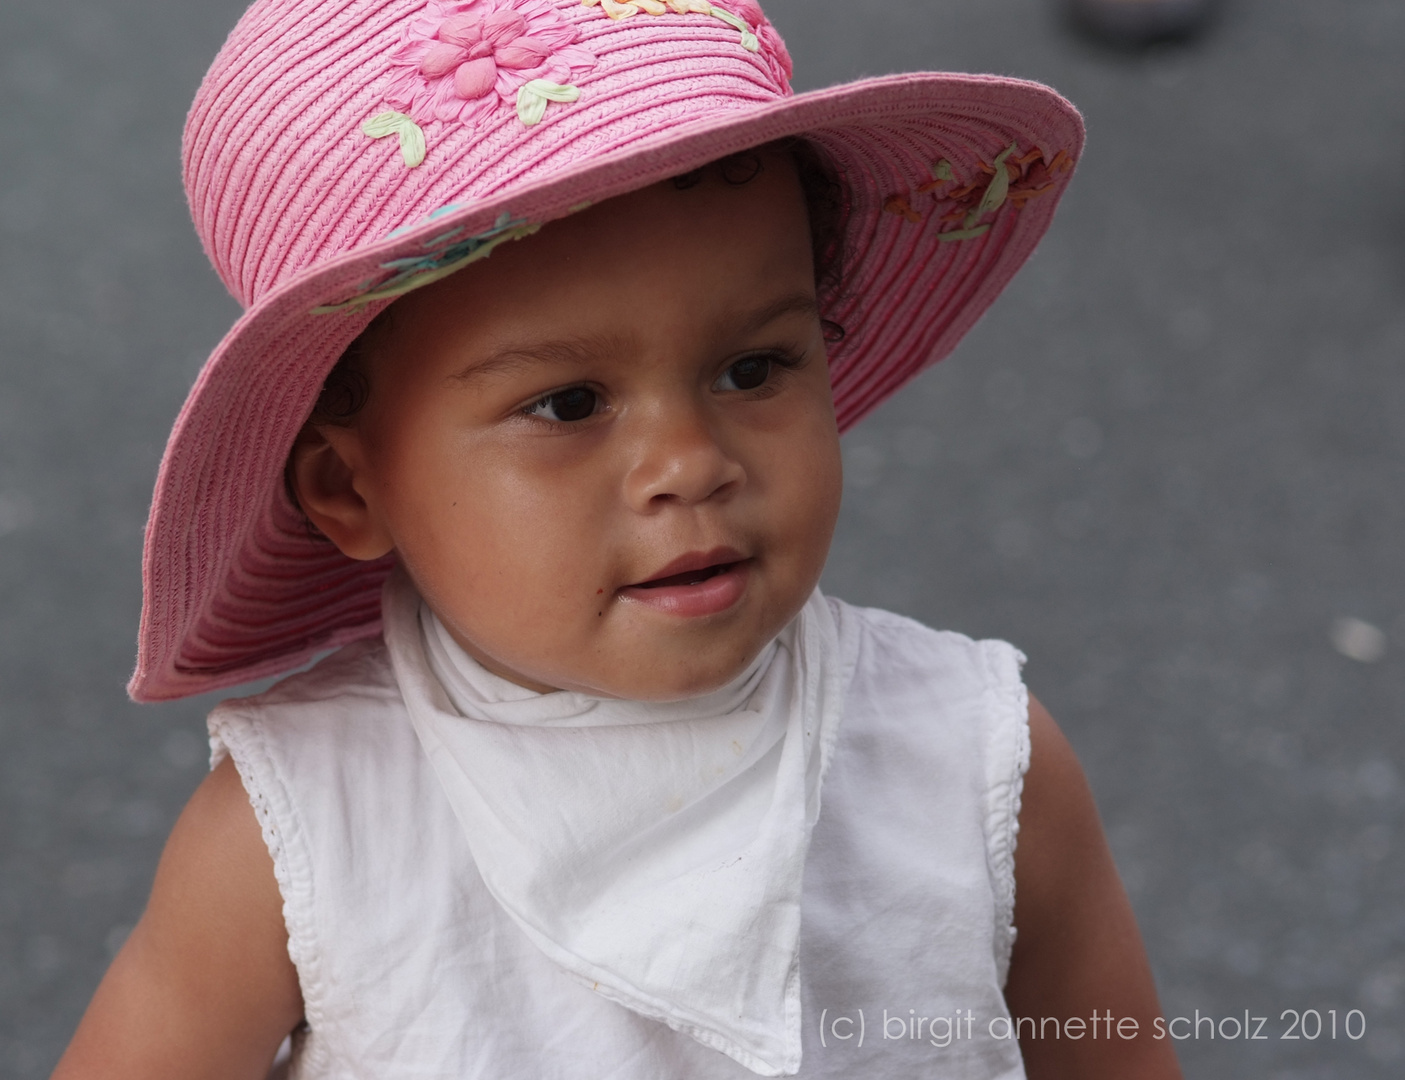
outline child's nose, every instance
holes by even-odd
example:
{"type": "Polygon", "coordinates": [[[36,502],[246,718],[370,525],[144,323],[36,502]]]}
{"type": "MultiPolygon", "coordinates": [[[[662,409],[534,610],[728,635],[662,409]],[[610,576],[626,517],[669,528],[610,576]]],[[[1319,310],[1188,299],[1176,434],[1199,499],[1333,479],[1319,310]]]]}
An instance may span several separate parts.
{"type": "Polygon", "coordinates": [[[644,514],[670,504],[691,505],[731,494],[745,482],[746,474],[743,466],[725,447],[701,408],[661,409],[654,415],[634,418],[638,426],[632,448],[633,455],[625,480],[625,497],[633,509],[644,514]]]}

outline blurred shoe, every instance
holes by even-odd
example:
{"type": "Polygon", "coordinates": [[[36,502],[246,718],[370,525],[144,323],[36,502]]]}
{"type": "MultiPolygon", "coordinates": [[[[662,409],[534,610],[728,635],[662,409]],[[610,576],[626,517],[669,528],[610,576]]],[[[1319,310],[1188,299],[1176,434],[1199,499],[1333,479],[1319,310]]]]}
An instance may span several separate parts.
{"type": "Polygon", "coordinates": [[[1120,46],[1138,47],[1166,41],[1187,39],[1200,33],[1209,23],[1218,5],[1217,0],[1065,0],[1074,21],[1083,29],[1103,41],[1120,46]]]}

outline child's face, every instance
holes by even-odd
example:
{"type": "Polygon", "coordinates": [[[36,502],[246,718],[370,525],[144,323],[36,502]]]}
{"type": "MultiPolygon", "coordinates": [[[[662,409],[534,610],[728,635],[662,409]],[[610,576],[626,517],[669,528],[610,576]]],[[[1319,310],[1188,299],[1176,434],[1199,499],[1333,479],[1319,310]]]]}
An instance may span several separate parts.
{"type": "Polygon", "coordinates": [[[311,517],[348,554],[367,559],[393,549],[428,603],[464,649],[496,673],[535,690],[564,689],[645,700],[667,700],[712,690],[738,674],[801,608],[820,578],[840,503],[840,457],[802,193],[787,156],[768,155],[757,178],[734,186],[711,170],[691,189],[664,183],[558,221],[446,280],[403,299],[367,343],[368,404],[351,427],[319,429],[327,444],[295,461],[294,480],[311,517]]]}

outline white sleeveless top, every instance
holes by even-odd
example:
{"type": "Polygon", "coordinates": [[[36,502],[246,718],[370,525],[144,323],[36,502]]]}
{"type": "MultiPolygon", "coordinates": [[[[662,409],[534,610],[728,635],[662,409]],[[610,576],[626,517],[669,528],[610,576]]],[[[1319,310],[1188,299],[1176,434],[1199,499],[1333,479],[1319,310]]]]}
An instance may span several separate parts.
{"type": "MultiPolygon", "coordinates": [[[[289,1075],[296,1079],[534,1080],[745,1080],[756,1075],[723,1054],[599,995],[555,966],[493,898],[480,876],[462,829],[414,729],[382,641],[355,643],[260,696],[223,703],[209,718],[214,763],[232,755],[258,817],[273,860],[306,1011],[289,1075]]],[[[801,1077],[1012,1079],[1025,1076],[1002,994],[1013,938],[1013,857],[1022,778],[1028,763],[1027,697],[1018,671],[1024,657],[1007,644],[934,631],[900,616],[832,601],[842,663],[843,715],[806,861],[800,910],[801,1077]]]]}

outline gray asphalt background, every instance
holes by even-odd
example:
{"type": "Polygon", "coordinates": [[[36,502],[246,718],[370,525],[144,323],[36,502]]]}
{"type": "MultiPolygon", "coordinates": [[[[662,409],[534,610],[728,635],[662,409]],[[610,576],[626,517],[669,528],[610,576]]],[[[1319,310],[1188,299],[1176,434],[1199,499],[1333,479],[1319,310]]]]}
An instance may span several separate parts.
{"type": "MultiPolygon", "coordinates": [[[[1405,780],[1405,243],[1405,6],[1397,0],[1232,0],[1224,24],[1202,45],[1121,57],[1069,36],[1043,0],[771,0],[768,6],[795,54],[799,88],[901,69],[950,68],[1018,74],[1049,81],[1085,109],[1091,138],[1085,162],[1045,246],[959,352],[846,437],[849,491],[826,585],[849,600],[889,606],[937,625],[1014,640],[1032,657],[1026,674],[1082,754],[1145,934],[1168,1016],[1268,1015],[1265,1041],[1196,1038],[1179,1045],[1188,1076],[1390,1078],[1405,1069],[1405,780]],[[1284,1040],[1286,1010],[1338,1010],[1338,1038],[1284,1040]],[[1366,1037],[1349,1040],[1340,1025],[1351,1008],[1365,1014],[1366,1037]]],[[[202,774],[204,700],[137,708],[124,699],[138,611],[141,530],[161,447],[192,376],[237,313],[203,259],[184,210],[176,155],[185,107],[241,0],[5,0],[0,7],[0,1077],[47,1076],[112,953],[139,914],[165,832],[202,774]]]]}

